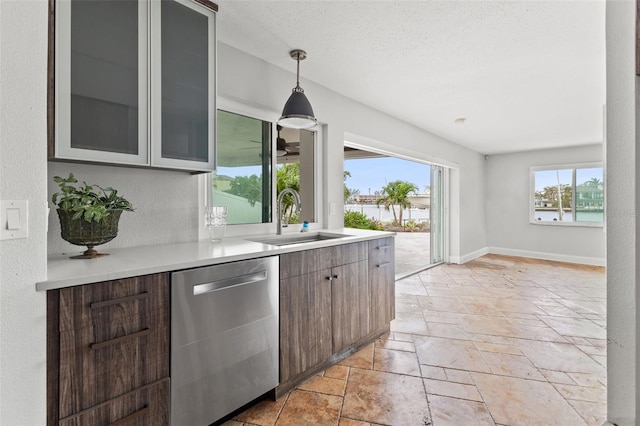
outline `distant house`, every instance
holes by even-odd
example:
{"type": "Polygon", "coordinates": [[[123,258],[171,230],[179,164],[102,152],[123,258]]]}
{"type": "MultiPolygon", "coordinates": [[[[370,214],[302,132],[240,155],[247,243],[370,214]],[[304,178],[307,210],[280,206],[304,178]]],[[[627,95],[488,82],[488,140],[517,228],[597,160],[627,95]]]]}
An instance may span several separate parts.
{"type": "Polygon", "coordinates": [[[540,199],[536,198],[535,201],[535,207],[538,208],[548,208],[553,207],[553,203],[551,200],[545,199],[540,199]]]}
{"type": "Polygon", "coordinates": [[[583,184],[576,186],[576,211],[604,211],[604,190],[602,184],[597,185],[583,184]]]}
{"type": "Polygon", "coordinates": [[[357,204],[376,204],[378,199],[382,196],[378,195],[367,195],[359,194],[355,199],[357,204]]]}
{"type": "Polygon", "coordinates": [[[214,188],[219,191],[228,191],[231,187],[231,183],[234,179],[235,178],[224,175],[216,175],[214,181],[214,188]]]}

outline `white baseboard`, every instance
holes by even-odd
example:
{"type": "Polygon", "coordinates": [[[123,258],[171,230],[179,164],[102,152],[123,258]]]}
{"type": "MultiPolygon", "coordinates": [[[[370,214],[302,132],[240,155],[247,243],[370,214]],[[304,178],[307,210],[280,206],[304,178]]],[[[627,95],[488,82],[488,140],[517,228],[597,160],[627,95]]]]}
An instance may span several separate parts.
{"type": "Polygon", "coordinates": [[[496,247],[488,247],[488,253],[531,258],[580,264],[599,266],[606,266],[606,259],[601,258],[597,258],[551,253],[506,248],[496,247]]]}
{"type": "Polygon", "coordinates": [[[615,423],[608,421],[604,422],[602,426],[637,426],[637,424],[635,420],[627,420],[625,419],[621,420],[615,419],[615,423]]]}
{"type": "Polygon", "coordinates": [[[598,266],[606,266],[606,259],[567,255],[562,254],[541,252],[525,250],[496,247],[485,247],[462,256],[449,256],[449,263],[459,264],[463,264],[487,254],[497,254],[538,259],[598,266]]]}
{"type": "Polygon", "coordinates": [[[489,247],[485,247],[480,249],[462,256],[449,256],[449,263],[462,264],[470,261],[480,257],[489,253],[489,247]]]}

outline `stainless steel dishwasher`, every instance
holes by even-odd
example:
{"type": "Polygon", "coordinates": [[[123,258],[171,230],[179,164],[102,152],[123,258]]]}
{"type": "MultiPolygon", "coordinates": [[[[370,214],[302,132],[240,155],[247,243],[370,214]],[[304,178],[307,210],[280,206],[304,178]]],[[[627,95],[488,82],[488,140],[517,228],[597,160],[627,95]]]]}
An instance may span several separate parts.
{"type": "Polygon", "coordinates": [[[192,426],[209,425],[277,386],[278,382],[279,302],[278,257],[268,257],[176,272],[172,274],[171,325],[171,424],[175,426],[192,426]]]}

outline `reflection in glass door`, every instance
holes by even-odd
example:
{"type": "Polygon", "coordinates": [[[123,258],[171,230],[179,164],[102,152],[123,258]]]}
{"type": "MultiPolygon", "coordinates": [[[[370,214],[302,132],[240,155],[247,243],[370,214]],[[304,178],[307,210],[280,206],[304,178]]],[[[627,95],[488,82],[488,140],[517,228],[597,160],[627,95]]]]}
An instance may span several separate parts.
{"type": "Polygon", "coordinates": [[[431,247],[430,252],[430,263],[433,264],[443,262],[444,242],[444,234],[443,230],[444,222],[444,167],[433,165],[431,167],[431,176],[430,180],[431,186],[431,202],[430,215],[431,237],[430,243],[431,247]]]}

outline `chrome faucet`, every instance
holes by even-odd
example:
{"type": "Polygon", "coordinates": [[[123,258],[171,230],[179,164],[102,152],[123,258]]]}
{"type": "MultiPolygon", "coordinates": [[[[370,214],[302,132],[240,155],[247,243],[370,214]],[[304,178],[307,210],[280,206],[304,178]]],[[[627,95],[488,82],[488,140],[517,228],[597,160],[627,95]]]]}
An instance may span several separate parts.
{"type": "Polygon", "coordinates": [[[277,201],[277,235],[281,235],[282,231],[282,202],[285,194],[290,193],[294,197],[296,205],[298,212],[301,208],[301,203],[299,195],[294,189],[290,188],[285,188],[278,194],[277,201]]]}

